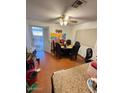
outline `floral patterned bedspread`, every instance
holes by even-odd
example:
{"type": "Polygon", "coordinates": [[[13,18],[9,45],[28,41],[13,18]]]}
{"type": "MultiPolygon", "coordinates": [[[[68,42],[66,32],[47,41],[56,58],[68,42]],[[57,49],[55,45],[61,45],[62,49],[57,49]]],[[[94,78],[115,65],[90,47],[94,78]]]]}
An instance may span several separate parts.
{"type": "Polygon", "coordinates": [[[82,64],[82,65],[71,68],[66,70],[62,70],[55,72],[54,73],[52,79],[53,77],[53,83],[54,93],[90,93],[90,92],[87,85],[87,80],[89,77],[87,74],[87,72],[88,64],[82,64]]]}

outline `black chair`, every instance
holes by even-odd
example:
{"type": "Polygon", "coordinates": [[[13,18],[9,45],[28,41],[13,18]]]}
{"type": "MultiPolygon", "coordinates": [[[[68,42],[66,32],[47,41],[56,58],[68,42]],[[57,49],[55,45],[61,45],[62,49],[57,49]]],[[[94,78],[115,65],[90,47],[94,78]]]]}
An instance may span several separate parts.
{"type": "Polygon", "coordinates": [[[80,42],[76,41],[74,45],[80,45],[80,42]]]}
{"type": "Polygon", "coordinates": [[[57,57],[61,58],[63,54],[61,47],[62,46],[58,43],[56,43],[56,50],[55,48],[56,53],[56,57],[57,57]]]}
{"type": "Polygon", "coordinates": [[[67,41],[66,39],[66,44],[67,46],[71,45],[71,40],[69,38],[67,41]]]}
{"type": "Polygon", "coordinates": [[[55,54],[55,42],[53,40],[51,43],[51,52],[55,54]]]}
{"type": "Polygon", "coordinates": [[[76,44],[75,44],[69,54],[72,60],[73,59],[77,59],[78,52],[80,47],[80,43],[76,44]]]}
{"type": "Polygon", "coordinates": [[[92,59],[91,59],[93,55],[93,51],[92,48],[87,48],[86,53],[85,62],[87,63],[92,61],[92,59]]]}

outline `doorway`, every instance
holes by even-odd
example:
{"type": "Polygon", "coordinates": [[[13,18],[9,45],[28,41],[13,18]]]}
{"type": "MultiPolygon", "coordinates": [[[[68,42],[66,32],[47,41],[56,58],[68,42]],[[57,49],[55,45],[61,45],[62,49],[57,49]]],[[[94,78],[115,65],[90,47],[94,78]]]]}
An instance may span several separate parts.
{"type": "Polygon", "coordinates": [[[32,26],[33,40],[34,46],[37,52],[36,55],[36,57],[40,59],[44,57],[44,39],[43,32],[43,28],[38,26],[32,26]]]}

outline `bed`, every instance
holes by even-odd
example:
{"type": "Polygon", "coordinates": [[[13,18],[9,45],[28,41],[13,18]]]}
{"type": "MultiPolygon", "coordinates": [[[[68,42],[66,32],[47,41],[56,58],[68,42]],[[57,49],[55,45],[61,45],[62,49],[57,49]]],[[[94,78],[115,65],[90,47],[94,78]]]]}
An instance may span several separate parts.
{"type": "Polygon", "coordinates": [[[89,75],[87,73],[88,65],[90,64],[86,63],[88,64],[83,64],[79,66],[74,67],[69,69],[63,70],[58,71],[54,72],[51,79],[53,80],[51,80],[52,82],[52,93],[90,93],[90,92],[87,85],[87,80],[89,77],[89,75]]]}

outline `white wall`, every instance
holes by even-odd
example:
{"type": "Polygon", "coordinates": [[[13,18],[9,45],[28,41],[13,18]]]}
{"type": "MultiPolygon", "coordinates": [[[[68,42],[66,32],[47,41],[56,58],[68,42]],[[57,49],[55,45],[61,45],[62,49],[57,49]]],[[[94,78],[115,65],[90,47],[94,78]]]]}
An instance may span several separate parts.
{"type": "Polygon", "coordinates": [[[94,54],[93,58],[94,60],[97,59],[97,40],[94,47],[94,54]]]}
{"type": "MultiPolygon", "coordinates": [[[[97,25],[96,21],[94,22],[88,22],[83,24],[77,25],[73,27],[72,26],[72,30],[70,34],[69,35],[71,36],[69,36],[71,39],[72,40],[75,42],[76,41],[80,41],[81,45],[79,52],[80,55],[84,57],[86,56],[86,49],[89,47],[93,49],[94,52],[96,46],[94,45],[96,45],[97,35],[97,25]]],[[[96,51],[93,56],[93,60],[95,57],[94,56],[98,55],[96,53],[96,51]]]]}
{"type": "Polygon", "coordinates": [[[31,49],[33,46],[33,38],[32,40],[33,35],[32,35],[30,26],[27,24],[26,25],[26,45],[27,49],[31,49]]]}
{"type": "Polygon", "coordinates": [[[80,41],[81,44],[86,45],[92,47],[94,47],[96,40],[97,36],[97,32],[96,29],[81,29],[83,30],[78,30],[76,31],[76,35],[75,39],[76,41],[80,41]]]}
{"type": "Polygon", "coordinates": [[[96,21],[92,21],[94,22],[89,22],[80,24],[72,27],[68,37],[72,40],[75,40],[77,31],[80,30],[92,29],[96,29],[97,28],[97,24],[96,21]]]}
{"type": "Polygon", "coordinates": [[[49,27],[49,31],[51,32],[55,32],[56,29],[60,29],[64,32],[62,33],[67,33],[67,31],[71,29],[70,28],[69,26],[61,26],[58,24],[45,23],[38,21],[32,20],[28,20],[27,18],[27,22],[29,25],[36,26],[49,27]]]}

